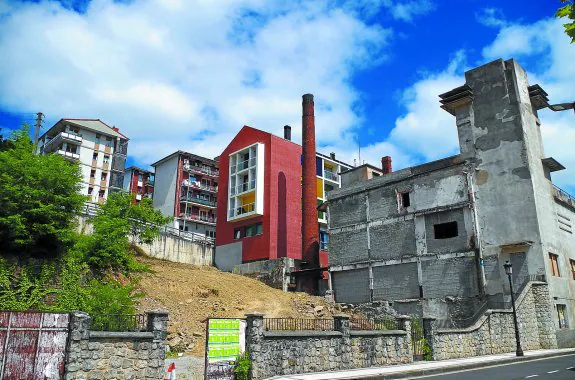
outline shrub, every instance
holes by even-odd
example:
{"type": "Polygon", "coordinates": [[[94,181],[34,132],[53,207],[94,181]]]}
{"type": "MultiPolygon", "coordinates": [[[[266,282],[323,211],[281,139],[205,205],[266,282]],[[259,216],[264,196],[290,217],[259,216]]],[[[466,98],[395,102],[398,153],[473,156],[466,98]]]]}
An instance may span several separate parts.
{"type": "Polygon", "coordinates": [[[250,377],[251,361],[247,352],[245,352],[238,357],[235,363],[234,372],[236,380],[248,380],[250,377]]]}

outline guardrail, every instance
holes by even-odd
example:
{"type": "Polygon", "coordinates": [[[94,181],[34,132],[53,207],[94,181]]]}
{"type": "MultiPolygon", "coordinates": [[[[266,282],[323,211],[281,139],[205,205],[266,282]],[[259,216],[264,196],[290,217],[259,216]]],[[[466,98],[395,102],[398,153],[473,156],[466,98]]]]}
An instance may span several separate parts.
{"type": "Polygon", "coordinates": [[[147,331],[148,328],[147,323],[147,314],[138,314],[134,315],[96,315],[92,316],[93,320],[91,330],[97,331],[130,332],[138,332],[147,331]]]}
{"type": "Polygon", "coordinates": [[[387,317],[379,319],[357,318],[350,319],[350,329],[353,330],[404,330],[404,321],[391,317],[387,317]]]}
{"type": "Polygon", "coordinates": [[[307,319],[285,318],[264,318],[264,330],[267,331],[335,331],[334,319],[307,319]]]}

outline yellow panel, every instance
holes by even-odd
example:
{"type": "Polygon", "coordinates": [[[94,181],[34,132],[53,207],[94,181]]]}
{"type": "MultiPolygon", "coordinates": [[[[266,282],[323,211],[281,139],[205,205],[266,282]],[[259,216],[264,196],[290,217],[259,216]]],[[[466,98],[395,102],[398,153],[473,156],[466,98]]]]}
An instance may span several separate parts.
{"type": "Polygon", "coordinates": [[[239,199],[241,200],[241,204],[244,205],[252,203],[256,202],[255,201],[255,191],[253,191],[248,193],[247,193],[240,196],[239,199]]]}
{"type": "Polygon", "coordinates": [[[334,164],[330,162],[324,160],[324,165],[325,167],[330,169],[333,170],[334,166],[334,164]]]}
{"type": "Polygon", "coordinates": [[[316,181],[317,198],[323,198],[324,196],[324,184],[323,179],[317,178],[316,177],[317,183],[316,181]]]}

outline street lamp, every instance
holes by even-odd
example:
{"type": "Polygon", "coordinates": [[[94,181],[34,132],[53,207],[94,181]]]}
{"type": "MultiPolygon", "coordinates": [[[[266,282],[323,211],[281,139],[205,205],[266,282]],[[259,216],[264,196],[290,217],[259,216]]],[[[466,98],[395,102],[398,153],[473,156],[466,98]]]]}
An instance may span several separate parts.
{"type": "Polygon", "coordinates": [[[524,354],[522,348],[521,348],[519,332],[517,320],[517,315],[516,311],[514,294],[512,281],[511,277],[512,273],[512,265],[509,260],[504,263],[505,274],[507,274],[510,286],[512,304],[513,312],[514,325],[515,329],[516,347],[516,356],[523,356],[524,354]]]}
{"type": "Polygon", "coordinates": [[[548,105],[548,108],[555,112],[569,110],[569,109],[573,109],[575,113],[575,102],[571,103],[564,103],[552,105],[548,105]]]}

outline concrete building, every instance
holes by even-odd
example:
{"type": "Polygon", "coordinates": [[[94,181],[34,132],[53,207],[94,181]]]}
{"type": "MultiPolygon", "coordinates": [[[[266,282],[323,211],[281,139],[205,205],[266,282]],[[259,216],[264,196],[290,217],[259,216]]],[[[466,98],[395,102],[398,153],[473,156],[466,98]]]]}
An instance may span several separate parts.
{"type": "Polygon", "coordinates": [[[328,204],[331,243],[329,265],[337,302],[356,303],[386,301],[400,313],[416,313],[452,320],[471,320],[486,302],[492,305],[508,301],[510,292],[503,265],[509,259],[513,265],[514,288],[518,293],[528,280],[545,279],[548,283],[556,326],[566,333],[575,327],[575,199],[552,184],[551,173],[565,168],[555,160],[544,155],[538,111],[548,106],[546,94],[538,85],[529,85],[525,71],[513,60],[497,60],[465,73],[465,84],[440,96],[442,108],[454,116],[459,139],[460,153],[455,156],[393,172],[390,168],[367,180],[367,166],[356,168],[342,174],[344,188],[330,192],[328,204]]]}
{"type": "Polygon", "coordinates": [[[37,149],[38,154],[59,154],[67,159],[79,162],[83,176],[81,193],[89,197],[90,202],[104,202],[110,192],[122,190],[124,169],[127,156],[128,138],[119,132],[118,128],[110,126],[98,119],[61,119],[39,138],[37,149]]]}
{"type": "MultiPolygon", "coordinates": [[[[230,271],[240,264],[271,261],[285,258],[291,260],[289,265],[301,268],[307,264],[302,257],[302,146],[291,141],[291,130],[289,126],[284,127],[284,139],[245,125],[229,144],[220,157],[220,168],[225,168],[220,179],[218,195],[218,218],[215,261],[218,269],[230,271]]],[[[317,212],[317,206],[325,201],[328,193],[340,187],[341,183],[339,172],[352,167],[336,159],[335,154],[327,155],[316,153],[312,163],[313,182],[311,186],[314,196],[311,206],[316,212],[315,232],[319,251],[319,267],[327,267],[328,244],[327,225],[327,218],[324,212],[317,212]]],[[[327,284],[327,272],[325,279],[327,284]]]]}
{"type": "Polygon", "coordinates": [[[144,197],[153,198],[155,176],[153,172],[133,166],[131,166],[124,171],[124,175],[123,190],[131,194],[135,195],[134,203],[139,203],[144,197]]]}
{"type": "Polygon", "coordinates": [[[182,151],[178,151],[152,164],[155,169],[155,183],[153,197],[155,208],[160,210],[165,216],[174,216],[174,227],[184,231],[188,231],[203,234],[214,239],[215,234],[219,169],[217,161],[182,151]]]}

